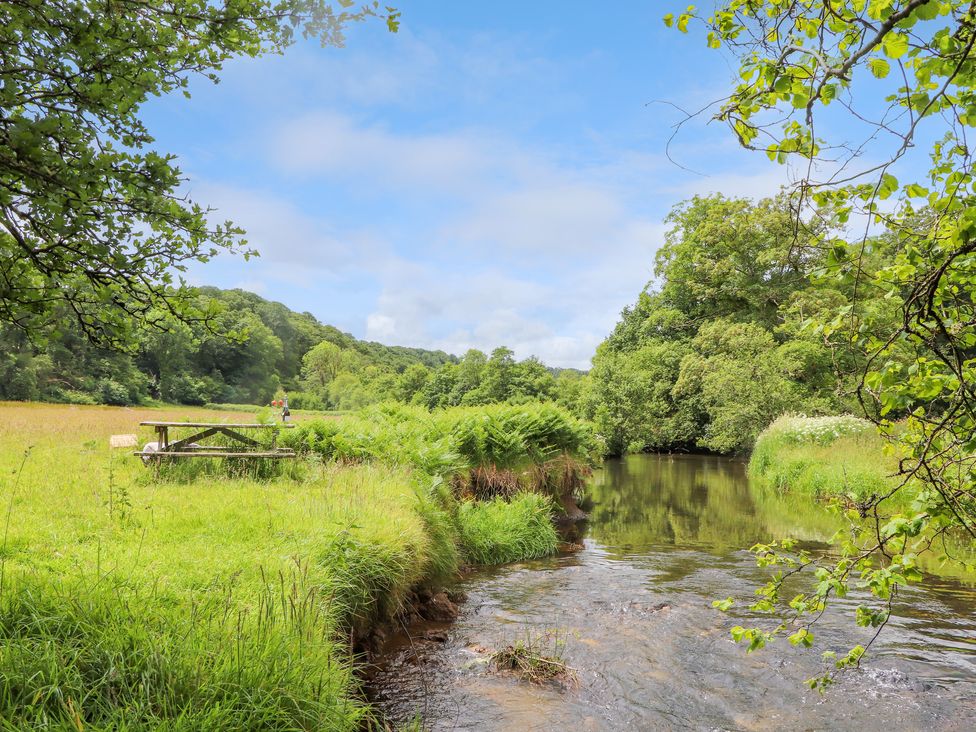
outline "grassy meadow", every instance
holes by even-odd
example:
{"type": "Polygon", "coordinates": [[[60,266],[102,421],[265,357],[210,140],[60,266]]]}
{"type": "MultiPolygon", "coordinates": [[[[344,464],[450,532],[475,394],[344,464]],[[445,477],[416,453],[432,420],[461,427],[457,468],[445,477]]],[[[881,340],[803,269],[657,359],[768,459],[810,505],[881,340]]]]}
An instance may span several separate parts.
{"type": "MultiPolygon", "coordinates": [[[[871,497],[885,496],[900,485],[897,456],[885,448],[887,444],[870,422],[853,416],[815,417],[784,415],[771,424],[759,437],[749,463],[749,475],[760,480],[765,488],[779,492],[792,492],[845,510],[855,516],[871,497]]],[[[976,582],[972,566],[976,561],[976,549],[969,537],[956,532],[945,535],[938,545],[942,550],[920,555],[919,564],[927,573],[976,582]]],[[[881,515],[918,512],[913,506],[919,486],[909,483],[879,505],[881,515]]]]}
{"type": "MultiPolygon", "coordinates": [[[[190,408],[152,409],[0,403],[0,703],[0,729],[207,729],[344,730],[361,728],[371,713],[358,697],[349,646],[350,634],[392,614],[412,589],[449,580],[460,563],[509,561],[553,552],[557,541],[549,519],[553,504],[547,495],[520,491],[508,496],[455,498],[457,476],[478,467],[458,456],[450,469],[423,470],[398,460],[336,458],[310,453],[268,478],[147,470],[129,449],[109,449],[109,435],[136,432],[139,420],[240,421],[241,413],[190,408]]],[[[346,421],[315,421],[320,432],[346,421]]],[[[153,439],[145,429],[139,443],[153,439]]]]}
{"type": "Polygon", "coordinates": [[[851,416],[809,418],[784,414],[760,434],[750,459],[749,472],[781,490],[798,491],[820,500],[836,500],[852,506],[871,497],[884,495],[898,484],[894,476],[898,469],[897,457],[885,453],[883,441],[872,424],[866,420],[851,416]]]}

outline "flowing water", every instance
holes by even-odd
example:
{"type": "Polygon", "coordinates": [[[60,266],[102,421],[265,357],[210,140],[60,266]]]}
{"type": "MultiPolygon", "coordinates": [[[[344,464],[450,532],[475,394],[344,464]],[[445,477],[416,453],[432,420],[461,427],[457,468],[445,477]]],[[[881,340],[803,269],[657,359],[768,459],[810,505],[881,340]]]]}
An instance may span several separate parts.
{"type": "Polygon", "coordinates": [[[467,598],[455,623],[413,627],[390,642],[372,684],[376,703],[394,721],[420,716],[426,728],[437,730],[644,730],[667,729],[778,730],[975,730],[976,722],[976,590],[964,582],[941,578],[901,593],[893,618],[858,671],[844,676],[824,697],[806,687],[803,680],[821,671],[820,653],[828,648],[841,652],[870,639],[872,632],[853,625],[854,596],[840,602],[817,623],[815,649],[796,649],[784,640],[750,655],[729,640],[729,627],[763,622],[742,609],[764,576],[744,547],[776,537],[796,536],[809,548],[825,549],[838,519],[802,497],[783,496],[748,483],[743,462],[700,456],[633,456],[606,464],[595,476],[590,492],[594,503],[582,548],[542,561],[526,562],[474,574],[459,583],[467,598]],[[537,638],[554,629],[561,635],[563,661],[576,670],[576,684],[534,684],[490,669],[486,653],[528,636],[537,638]],[[711,600],[732,595],[739,600],[727,616],[712,609],[711,600]]]}

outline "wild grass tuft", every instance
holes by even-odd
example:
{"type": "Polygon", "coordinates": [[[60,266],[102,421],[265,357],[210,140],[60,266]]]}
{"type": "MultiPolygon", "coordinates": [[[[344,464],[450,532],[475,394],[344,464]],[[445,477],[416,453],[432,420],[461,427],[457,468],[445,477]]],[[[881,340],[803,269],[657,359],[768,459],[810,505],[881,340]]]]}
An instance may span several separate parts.
{"type": "Polygon", "coordinates": [[[577,677],[576,670],[566,664],[563,654],[565,646],[565,639],[558,631],[549,630],[537,635],[527,632],[524,638],[518,639],[511,644],[493,653],[490,658],[491,665],[496,669],[513,673],[519,678],[538,684],[555,680],[567,683],[576,683],[577,677]]]}
{"type": "Polygon", "coordinates": [[[462,553],[467,561],[477,564],[500,564],[524,559],[541,557],[553,554],[558,546],[558,537],[551,520],[552,502],[548,497],[533,493],[522,493],[509,501],[499,498],[487,501],[466,500],[460,503],[457,513],[458,526],[462,553]]]}

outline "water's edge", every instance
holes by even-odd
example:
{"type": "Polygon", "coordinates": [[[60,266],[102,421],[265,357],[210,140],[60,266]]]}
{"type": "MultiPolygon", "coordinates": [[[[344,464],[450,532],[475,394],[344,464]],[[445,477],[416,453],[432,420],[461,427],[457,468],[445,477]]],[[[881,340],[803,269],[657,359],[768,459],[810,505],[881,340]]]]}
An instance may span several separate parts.
{"type": "Polygon", "coordinates": [[[851,616],[857,598],[842,601],[817,625],[818,647],[812,651],[779,646],[748,656],[729,640],[728,628],[743,621],[743,615],[724,616],[712,609],[711,600],[728,595],[746,597],[763,577],[744,547],[773,536],[794,535],[816,548],[834,531],[834,518],[818,507],[750,487],[742,462],[704,456],[633,456],[606,464],[593,480],[591,517],[582,547],[548,559],[477,571],[461,580],[455,590],[467,596],[456,622],[426,621],[389,636],[374,664],[367,689],[380,710],[398,723],[420,715],[428,729],[559,729],[571,726],[597,730],[648,728],[733,729],[832,728],[964,730],[972,728],[976,715],[976,591],[949,579],[906,594],[865,668],[822,698],[805,687],[802,680],[820,671],[819,652],[862,642],[851,616]],[[555,628],[560,633],[566,662],[578,670],[579,686],[530,684],[488,669],[488,653],[526,634],[540,635],[555,628]]]}

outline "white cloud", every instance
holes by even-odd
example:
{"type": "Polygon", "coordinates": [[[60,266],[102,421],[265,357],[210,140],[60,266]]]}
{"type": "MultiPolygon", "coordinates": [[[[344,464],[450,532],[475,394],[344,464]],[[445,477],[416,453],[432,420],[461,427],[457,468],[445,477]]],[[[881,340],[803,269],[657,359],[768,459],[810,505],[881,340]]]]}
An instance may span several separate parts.
{"type": "Polygon", "coordinates": [[[332,112],[319,112],[287,122],[275,131],[270,151],[271,162],[290,174],[301,174],[318,178],[337,175],[367,180],[380,187],[420,185],[448,190],[459,185],[466,185],[491,165],[491,154],[475,141],[456,133],[417,135],[394,134],[377,125],[359,125],[349,118],[332,112]]]}
{"type": "Polygon", "coordinates": [[[375,313],[367,316],[367,320],[366,337],[371,340],[383,341],[387,341],[395,336],[396,332],[396,319],[390,316],[375,313]]]}
{"type": "Polygon", "coordinates": [[[227,282],[264,284],[266,294],[364,337],[388,343],[442,349],[459,354],[471,346],[487,351],[504,343],[521,358],[536,354],[548,364],[586,368],[595,348],[652,275],[654,252],[663,240],[663,218],[673,203],[694,194],[719,190],[729,194],[759,196],[774,194],[784,179],[784,172],[712,135],[684,135],[675,151],[683,162],[716,173],[706,178],[689,174],[667,161],[656,136],[667,122],[654,115],[646,123],[653,131],[622,144],[603,131],[567,138],[565,130],[549,139],[552,110],[576,89],[557,83],[567,73],[563,65],[524,54],[519,42],[478,35],[466,49],[437,39],[418,39],[406,29],[393,42],[397,50],[379,59],[351,48],[332,57],[293,48],[285,59],[234,65],[227,80],[236,94],[253,95],[252,104],[262,109],[238,155],[261,162],[268,179],[261,185],[219,183],[221,174],[196,184],[194,196],[245,227],[262,257],[249,265],[232,262],[227,282]],[[457,107],[430,115],[419,99],[447,91],[457,107]],[[520,110],[511,120],[490,116],[498,102],[501,112],[520,110]],[[533,133],[520,137],[530,118],[544,121],[533,133]],[[545,93],[546,113],[532,107],[536,93],[545,93]]]}
{"type": "MultiPolygon", "coordinates": [[[[663,226],[633,205],[633,191],[614,187],[605,167],[583,168],[559,164],[538,153],[470,132],[420,135],[392,132],[376,125],[362,125],[345,116],[325,111],[284,124],[276,131],[270,151],[282,170],[334,182],[336,177],[361,182],[380,196],[406,190],[434,215],[413,215],[411,206],[401,206],[397,215],[356,225],[355,216],[323,202],[316,213],[271,191],[199,182],[192,194],[218,208],[218,218],[230,218],[247,229],[249,241],[263,254],[256,266],[262,277],[306,288],[325,282],[337,285],[353,276],[366,277],[376,293],[369,308],[359,316],[355,334],[386,343],[444,349],[459,354],[471,346],[487,351],[504,344],[512,348],[520,359],[534,354],[552,365],[586,368],[596,346],[614,325],[622,307],[632,301],[650,276],[654,251],[662,240],[663,226]]],[[[333,312],[312,309],[324,322],[336,322],[333,312]]]]}
{"type": "Polygon", "coordinates": [[[193,198],[206,203],[215,209],[211,220],[230,220],[246,229],[248,246],[259,251],[260,269],[276,279],[306,286],[322,278],[331,279],[337,278],[385,255],[386,246],[364,231],[350,231],[336,232],[328,219],[310,215],[293,203],[269,191],[206,183],[195,185],[190,192],[193,198]]]}
{"type": "Polygon", "coordinates": [[[451,242],[462,241],[477,246],[501,247],[519,253],[579,255],[588,251],[605,250],[621,222],[627,215],[621,202],[611,191],[592,185],[554,182],[537,186],[527,185],[514,191],[502,190],[476,203],[468,213],[445,227],[440,236],[451,242]]]}

